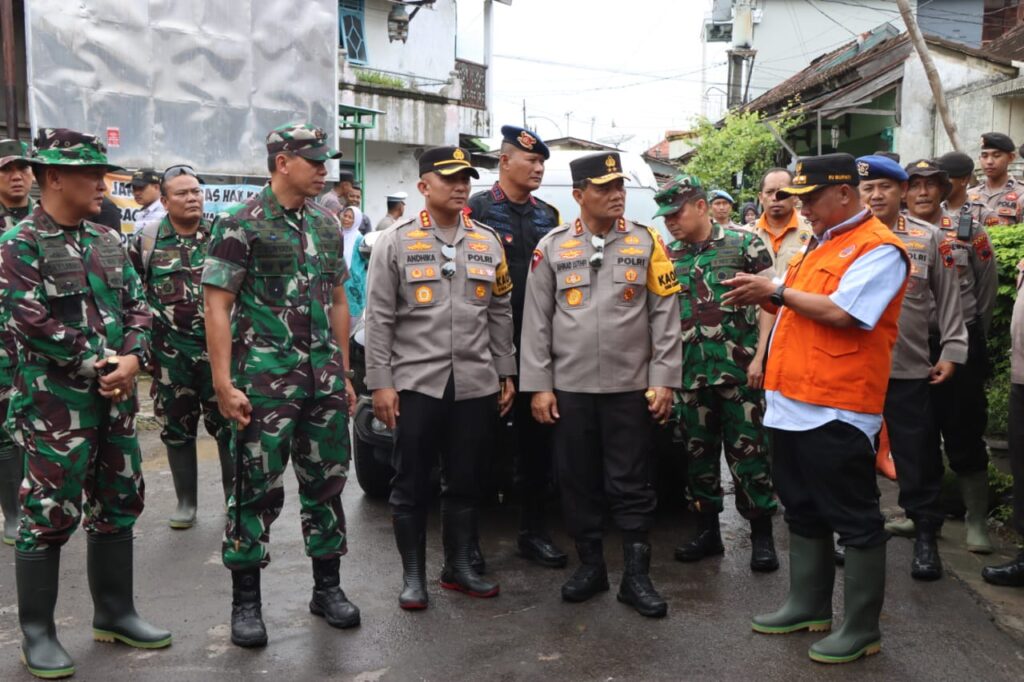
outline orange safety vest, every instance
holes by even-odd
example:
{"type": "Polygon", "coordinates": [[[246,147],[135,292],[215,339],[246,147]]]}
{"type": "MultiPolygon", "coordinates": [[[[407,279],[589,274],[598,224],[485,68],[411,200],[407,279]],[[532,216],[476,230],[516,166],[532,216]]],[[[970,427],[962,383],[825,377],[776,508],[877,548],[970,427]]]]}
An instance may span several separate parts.
{"type": "MultiPolygon", "coordinates": [[[[788,310],[780,315],[773,336],[765,374],[764,388],[801,402],[870,414],[882,413],[891,367],[891,353],[897,338],[898,319],[906,285],[906,281],[871,331],[859,327],[839,328],[814,321],[788,310]]],[[[881,245],[890,244],[899,249],[909,267],[906,251],[898,237],[878,219],[871,215],[861,224],[834,235],[812,251],[798,255],[790,264],[786,277],[786,287],[811,293],[829,295],[837,290],[843,274],[860,256],[881,245]]]]}

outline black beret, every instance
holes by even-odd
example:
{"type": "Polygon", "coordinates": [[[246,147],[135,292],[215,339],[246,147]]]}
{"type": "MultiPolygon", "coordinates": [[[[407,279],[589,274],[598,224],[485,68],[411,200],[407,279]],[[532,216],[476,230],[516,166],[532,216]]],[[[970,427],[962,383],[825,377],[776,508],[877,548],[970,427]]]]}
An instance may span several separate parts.
{"type": "Polygon", "coordinates": [[[938,158],[938,165],[952,178],[960,178],[968,176],[972,174],[974,170],[974,163],[971,157],[965,153],[953,151],[945,154],[938,158]]]}
{"type": "Polygon", "coordinates": [[[1002,133],[994,132],[990,132],[982,135],[981,140],[981,149],[987,149],[996,150],[1013,153],[1017,147],[1009,136],[1002,133]]]}

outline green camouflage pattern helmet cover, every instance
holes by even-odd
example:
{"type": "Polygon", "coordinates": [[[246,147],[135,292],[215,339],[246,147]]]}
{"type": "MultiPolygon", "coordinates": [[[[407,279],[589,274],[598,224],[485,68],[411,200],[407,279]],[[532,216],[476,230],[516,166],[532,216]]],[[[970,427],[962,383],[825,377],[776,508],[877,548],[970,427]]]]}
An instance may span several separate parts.
{"type": "Polygon", "coordinates": [[[29,149],[27,144],[18,140],[8,139],[2,139],[0,142],[0,169],[13,161],[29,161],[29,149]]]}
{"type": "Polygon", "coordinates": [[[341,158],[343,153],[333,149],[327,145],[327,136],[323,129],[314,126],[308,123],[289,123],[276,128],[267,135],[266,142],[268,154],[273,155],[280,153],[294,153],[312,161],[324,161],[341,158]]]}
{"type": "Polygon", "coordinates": [[[654,217],[658,217],[672,214],[678,212],[687,201],[697,198],[706,198],[706,194],[700,179],[693,175],[687,174],[679,174],[660,188],[654,197],[659,206],[659,210],[654,217]]]}
{"type": "Polygon", "coordinates": [[[64,128],[40,128],[34,141],[35,151],[31,158],[32,163],[50,166],[105,167],[111,170],[124,170],[119,166],[110,163],[106,156],[107,148],[96,136],[64,128]]]}

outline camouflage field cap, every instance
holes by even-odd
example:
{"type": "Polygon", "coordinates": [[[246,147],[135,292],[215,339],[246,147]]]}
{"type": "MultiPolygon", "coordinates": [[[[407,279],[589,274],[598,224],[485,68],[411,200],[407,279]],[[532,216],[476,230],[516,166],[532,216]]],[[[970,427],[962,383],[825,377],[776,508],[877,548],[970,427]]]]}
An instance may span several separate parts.
{"type": "Polygon", "coordinates": [[[266,143],[268,154],[272,155],[284,152],[294,153],[308,160],[324,162],[333,159],[338,159],[343,156],[341,152],[330,148],[327,144],[327,134],[321,129],[307,123],[289,123],[276,128],[269,133],[266,139],[266,143]]]}
{"type": "Polygon", "coordinates": [[[109,162],[106,155],[107,148],[96,136],[64,128],[40,128],[34,141],[35,150],[30,160],[34,164],[54,166],[103,167],[109,170],[123,170],[123,168],[109,162]]]}
{"type": "Polygon", "coordinates": [[[0,142],[0,169],[13,161],[22,161],[27,162],[30,160],[28,147],[26,143],[11,139],[2,139],[0,142]]]}
{"type": "Polygon", "coordinates": [[[696,199],[708,198],[699,178],[688,174],[679,174],[663,186],[655,195],[655,200],[660,207],[654,217],[670,215],[679,211],[686,202],[696,199]]]}

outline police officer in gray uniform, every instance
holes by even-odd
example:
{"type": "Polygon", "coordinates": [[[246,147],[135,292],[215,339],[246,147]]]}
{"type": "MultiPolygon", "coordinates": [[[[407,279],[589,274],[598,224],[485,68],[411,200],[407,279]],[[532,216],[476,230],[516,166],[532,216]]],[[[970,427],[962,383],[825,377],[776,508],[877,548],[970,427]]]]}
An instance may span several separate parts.
{"type": "Polygon", "coordinates": [[[649,479],[653,422],[668,419],[673,391],[682,380],[682,346],[679,335],[678,281],[657,232],[623,219],[625,200],[624,175],[618,153],[601,153],[582,157],[570,163],[575,197],[581,211],[575,222],[554,228],[539,243],[533,255],[524,308],[521,389],[532,393],[532,416],[542,423],[554,424],[555,459],[568,531],[575,541],[582,564],[562,587],[563,600],[581,602],[609,588],[602,542],[604,517],[608,512],[623,534],[625,565],[618,598],[649,618],[666,616],[667,605],[654,588],[649,576],[651,548],[647,540],[657,497],[649,479]]]}
{"type": "Polygon", "coordinates": [[[512,284],[500,239],[492,229],[469,218],[463,211],[469,195],[470,177],[478,177],[467,151],[457,146],[428,149],[419,160],[421,178],[417,186],[425,201],[424,211],[385,230],[374,245],[368,270],[366,316],[366,386],[373,391],[374,415],[395,432],[391,502],[395,535],[404,570],[404,585],[398,602],[403,609],[424,609],[428,603],[425,582],[425,534],[427,507],[430,497],[430,473],[435,456],[440,453],[442,484],[441,507],[445,562],[440,585],[476,597],[497,597],[499,586],[480,577],[471,563],[473,539],[476,535],[478,498],[486,458],[492,453],[498,414],[507,414],[513,403],[516,366],[510,293],[512,284]]]}

